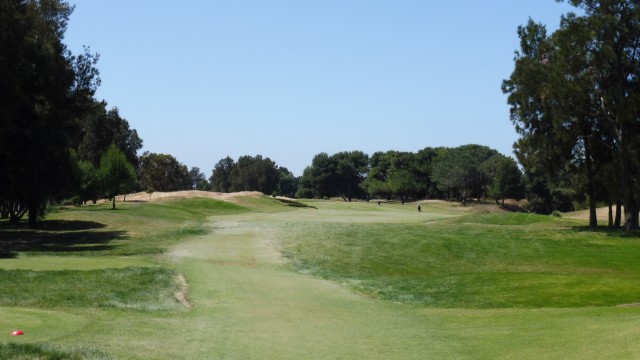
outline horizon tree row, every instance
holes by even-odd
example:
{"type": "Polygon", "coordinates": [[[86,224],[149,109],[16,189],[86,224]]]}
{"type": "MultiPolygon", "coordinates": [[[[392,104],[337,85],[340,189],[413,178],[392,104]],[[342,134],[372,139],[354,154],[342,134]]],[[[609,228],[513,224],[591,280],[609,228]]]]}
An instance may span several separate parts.
{"type": "Polygon", "coordinates": [[[503,201],[505,197],[520,199],[524,197],[524,184],[521,173],[515,161],[485,146],[471,144],[453,148],[426,148],[415,153],[395,151],[377,152],[370,156],[360,151],[341,152],[331,155],[320,153],[314,157],[310,166],[305,169],[300,181],[296,196],[300,198],[317,198],[340,197],[349,202],[354,198],[367,199],[374,197],[380,197],[388,199],[397,198],[403,203],[410,199],[414,200],[427,198],[448,199],[456,199],[466,203],[469,198],[479,199],[490,196],[503,201]]]}
{"type": "Polygon", "coordinates": [[[268,157],[264,158],[260,155],[252,156],[246,155],[239,157],[237,162],[228,156],[218,161],[215,166],[209,179],[209,187],[211,191],[227,193],[229,192],[250,191],[258,191],[268,195],[272,195],[294,197],[297,186],[297,178],[285,167],[280,167],[268,157]]]}

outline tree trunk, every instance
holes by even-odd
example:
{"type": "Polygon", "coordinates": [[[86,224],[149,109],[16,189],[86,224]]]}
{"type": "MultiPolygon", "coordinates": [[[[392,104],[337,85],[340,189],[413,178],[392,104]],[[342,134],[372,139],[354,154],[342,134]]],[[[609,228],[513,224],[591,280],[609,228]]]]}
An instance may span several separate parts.
{"type": "Polygon", "coordinates": [[[38,203],[30,202],[29,205],[28,210],[28,214],[29,218],[28,223],[29,227],[32,228],[36,227],[37,223],[37,220],[39,212],[39,205],[38,203]]]}
{"type": "MultiPolygon", "coordinates": [[[[628,147],[626,139],[627,130],[622,124],[622,128],[618,130],[618,135],[619,149],[618,153],[619,161],[619,179],[623,197],[624,215],[624,230],[627,231],[638,229],[638,209],[634,189],[633,178],[631,168],[631,158],[627,148],[628,147]]],[[[621,123],[620,119],[618,119],[617,123],[621,123]]]]}
{"type": "Polygon", "coordinates": [[[613,228],[614,227],[613,210],[613,206],[611,202],[609,202],[608,209],[608,226],[609,228],[613,228]]]}
{"type": "Polygon", "coordinates": [[[112,198],[112,210],[115,210],[116,208],[116,198],[115,194],[112,198]]]}
{"type": "Polygon", "coordinates": [[[614,224],[613,226],[616,228],[620,228],[621,226],[621,221],[622,205],[620,201],[618,200],[616,203],[616,213],[615,217],[614,224]]]}
{"type": "Polygon", "coordinates": [[[9,204],[7,203],[2,203],[4,204],[0,205],[0,219],[8,219],[9,217],[9,204]]]}
{"type": "Polygon", "coordinates": [[[15,212],[10,212],[9,215],[9,223],[12,225],[18,225],[20,219],[15,212]]]}
{"type": "Polygon", "coordinates": [[[589,228],[593,229],[597,228],[596,196],[595,192],[594,175],[593,165],[592,161],[591,156],[589,137],[586,135],[584,139],[585,145],[586,175],[587,175],[587,190],[589,198],[589,228]]]}
{"type": "Polygon", "coordinates": [[[625,231],[629,231],[638,229],[638,211],[637,207],[633,202],[625,201],[624,204],[624,212],[625,220],[624,227],[625,231]]]}
{"type": "Polygon", "coordinates": [[[595,198],[591,195],[589,198],[589,228],[593,229],[597,228],[597,211],[595,198]]]}
{"type": "Polygon", "coordinates": [[[466,177],[464,177],[463,188],[463,205],[466,206],[467,204],[467,182],[466,177]]]}

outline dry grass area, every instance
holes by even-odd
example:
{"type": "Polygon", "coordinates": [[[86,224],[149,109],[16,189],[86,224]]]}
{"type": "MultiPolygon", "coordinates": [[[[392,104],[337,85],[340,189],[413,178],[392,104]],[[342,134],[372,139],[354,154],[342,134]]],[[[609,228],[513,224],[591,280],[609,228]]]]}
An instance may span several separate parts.
{"type": "Polygon", "coordinates": [[[182,190],[184,191],[166,192],[154,192],[150,195],[145,192],[141,192],[129,194],[123,196],[121,195],[116,197],[117,202],[123,201],[126,196],[126,201],[141,201],[145,202],[150,201],[154,201],[164,199],[179,199],[201,197],[232,202],[237,198],[246,197],[259,198],[266,195],[259,192],[251,191],[228,193],[213,192],[197,190],[182,190]]]}
{"type": "MultiPolygon", "coordinates": [[[[562,216],[567,218],[579,220],[589,220],[589,209],[583,210],[565,214],[562,214],[562,216]]],[[[599,223],[602,221],[605,225],[608,220],[608,211],[609,211],[608,207],[597,208],[597,218],[599,223]]],[[[614,208],[614,217],[615,215],[615,206],[614,208]]]]}

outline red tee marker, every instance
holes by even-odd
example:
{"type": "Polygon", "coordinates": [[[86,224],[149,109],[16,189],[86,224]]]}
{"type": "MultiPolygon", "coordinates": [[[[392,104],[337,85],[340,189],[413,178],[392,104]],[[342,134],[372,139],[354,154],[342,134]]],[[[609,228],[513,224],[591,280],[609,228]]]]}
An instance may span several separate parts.
{"type": "Polygon", "coordinates": [[[17,336],[24,335],[24,332],[21,330],[15,330],[10,334],[13,336],[17,336]]]}

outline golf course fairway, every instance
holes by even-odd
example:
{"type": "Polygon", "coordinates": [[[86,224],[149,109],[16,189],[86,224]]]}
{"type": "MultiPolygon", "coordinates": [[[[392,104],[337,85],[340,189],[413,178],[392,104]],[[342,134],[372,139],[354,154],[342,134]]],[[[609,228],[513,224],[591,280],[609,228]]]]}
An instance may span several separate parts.
{"type": "Polygon", "coordinates": [[[567,359],[604,358],[635,359],[640,352],[640,307],[634,306],[536,307],[487,308],[433,307],[385,300],[357,291],[348,283],[326,279],[293,268],[290,259],[283,256],[283,239],[295,237],[294,229],[313,224],[398,224],[417,225],[442,221],[467,214],[468,210],[440,203],[423,204],[423,213],[418,213],[412,205],[310,201],[310,207],[271,211],[267,209],[227,215],[214,215],[201,222],[210,231],[183,238],[169,247],[162,253],[127,257],[111,255],[96,256],[93,263],[90,258],[67,255],[55,256],[34,254],[0,261],[2,269],[58,270],[62,268],[82,270],[136,266],[159,266],[171,269],[182,275],[188,285],[184,290],[184,304],[176,311],[138,311],[104,308],[64,308],[40,309],[16,307],[0,307],[0,341],[7,343],[53,344],[68,349],[87,347],[99,351],[105,358],[126,359],[505,359],[567,359]],[[25,335],[18,337],[8,336],[16,328],[24,329],[25,335]]]}

